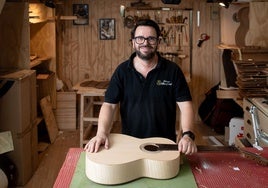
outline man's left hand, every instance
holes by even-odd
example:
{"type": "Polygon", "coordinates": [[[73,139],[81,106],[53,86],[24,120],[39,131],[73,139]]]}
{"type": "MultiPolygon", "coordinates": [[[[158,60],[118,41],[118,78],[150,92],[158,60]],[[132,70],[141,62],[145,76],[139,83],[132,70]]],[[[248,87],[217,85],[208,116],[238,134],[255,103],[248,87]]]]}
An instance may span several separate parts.
{"type": "Polygon", "coordinates": [[[190,155],[197,152],[197,148],[195,143],[191,138],[187,136],[183,136],[180,140],[178,144],[178,148],[179,152],[183,153],[187,155],[190,155]]]}

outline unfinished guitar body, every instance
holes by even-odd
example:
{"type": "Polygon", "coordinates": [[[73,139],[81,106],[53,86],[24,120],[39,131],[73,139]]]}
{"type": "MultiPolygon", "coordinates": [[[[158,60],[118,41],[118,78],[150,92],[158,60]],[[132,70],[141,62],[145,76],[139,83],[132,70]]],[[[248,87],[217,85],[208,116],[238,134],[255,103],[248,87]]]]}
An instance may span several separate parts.
{"type": "Polygon", "coordinates": [[[168,139],[156,137],[152,138],[144,139],[139,139],[129,136],[121,134],[110,134],[109,139],[110,148],[108,150],[103,148],[97,153],[86,153],[86,176],[92,181],[97,183],[110,185],[115,184],[119,184],[131,181],[137,179],[141,177],[147,177],[157,179],[169,179],[174,177],[178,174],[180,166],[180,153],[177,151],[147,151],[143,148],[148,144],[153,143],[174,144],[174,142],[168,139]]]}

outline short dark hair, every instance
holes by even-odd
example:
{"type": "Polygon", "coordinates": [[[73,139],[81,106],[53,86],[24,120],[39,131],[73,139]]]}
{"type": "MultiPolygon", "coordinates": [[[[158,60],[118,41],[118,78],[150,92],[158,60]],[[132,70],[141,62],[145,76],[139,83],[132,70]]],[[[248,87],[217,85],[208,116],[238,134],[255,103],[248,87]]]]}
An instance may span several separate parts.
{"type": "Polygon", "coordinates": [[[154,28],[156,32],[157,35],[157,39],[161,34],[161,32],[159,27],[157,23],[154,21],[150,19],[141,19],[143,20],[138,20],[138,21],[134,27],[131,32],[131,38],[132,40],[135,36],[135,32],[137,28],[137,27],[142,26],[149,26],[154,28]]]}

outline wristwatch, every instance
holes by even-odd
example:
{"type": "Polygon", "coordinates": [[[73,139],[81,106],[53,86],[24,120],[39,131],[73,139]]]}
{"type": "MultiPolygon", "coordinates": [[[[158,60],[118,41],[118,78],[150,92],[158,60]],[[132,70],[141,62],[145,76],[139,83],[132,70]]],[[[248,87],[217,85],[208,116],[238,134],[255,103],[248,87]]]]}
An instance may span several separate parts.
{"type": "Polygon", "coordinates": [[[189,136],[193,141],[195,140],[195,136],[193,132],[189,131],[184,132],[182,133],[182,137],[185,135],[189,136]]]}

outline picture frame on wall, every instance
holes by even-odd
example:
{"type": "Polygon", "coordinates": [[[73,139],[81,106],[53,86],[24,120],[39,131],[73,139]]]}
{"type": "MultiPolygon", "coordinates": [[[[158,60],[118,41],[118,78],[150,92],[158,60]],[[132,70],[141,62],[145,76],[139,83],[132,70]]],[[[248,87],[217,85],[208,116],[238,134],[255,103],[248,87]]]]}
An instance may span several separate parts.
{"type": "Polygon", "coordinates": [[[104,19],[99,19],[99,32],[100,40],[114,40],[116,38],[115,31],[115,19],[113,18],[106,18],[104,19]]]}
{"type": "Polygon", "coordinates": [[[78,17],[77,18],[76,20],[73,20],[73,24],[76,25],[88,25],[89,23],[89,8],[88,4],[73,4],[73,15],[78,17]]]}

